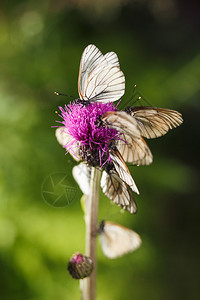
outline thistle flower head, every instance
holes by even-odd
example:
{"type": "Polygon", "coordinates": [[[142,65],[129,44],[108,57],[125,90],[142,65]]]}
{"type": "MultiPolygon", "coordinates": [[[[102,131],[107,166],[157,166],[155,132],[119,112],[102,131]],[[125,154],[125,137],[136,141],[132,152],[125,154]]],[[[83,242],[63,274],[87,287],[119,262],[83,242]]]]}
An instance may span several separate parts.
{"type": "Polygon", "coordinates": [[[86,277],[90,276],[93,270],[93,263],[91,258],[82,254],[78,252],[79,253],[75,253],[70,259],[68,265],[68,270],[71,276],[76,279],[82,279],[86,277]]]}
{"type": "Polygon", "coordinates": [[[92,166],[101,166],[107,162],[109,163],[111,160],[109,154],[109,146],[116,140],[120,138],[120,133],[115,129],[107,127],[102,126],[98,126],[99,117],[108,111],[116,111],[117,109],[113,103],[102,103],[96,102],[92,103],[88,103],[88,105],[83,105],[75,101],[64,107],[66,108],[59,107],[61,112],[61,116],[63,119],[62,124],[64,125],[66,133],[70,135],[71,139],[71,142],[66,144],[65,147],[67,151],[73,150],[75,148],[79,145],[79,154],[83,160],[92,166]]]}

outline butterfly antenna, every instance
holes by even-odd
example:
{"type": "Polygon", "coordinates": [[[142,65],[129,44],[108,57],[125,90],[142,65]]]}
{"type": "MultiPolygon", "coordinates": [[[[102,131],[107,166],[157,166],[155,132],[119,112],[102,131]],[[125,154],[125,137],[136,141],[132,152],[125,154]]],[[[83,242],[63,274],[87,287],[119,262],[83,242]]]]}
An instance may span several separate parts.
{"type": "MultiPolygon", "coordinates": [[[[132,94],[130,98],[128,100],[129,102],[132,101],[136,90],[136,87],[138,86],[134,85],[132,94]]],[[[135,103],[135,102],[136,101],[132,102],[135,103]]]]}
{"type": "Polygon", "coordinates": [[[137,86],[136,87],[136,83],[133,88],[132,99],[133,97],[133,96],[137,86]]]}
{"type": "Polygon", "coordinates": [[[145,97],[144,96],[139,90],[138,93],[140,95],[136,101],[140,101],[141,105],[142,103],[143,102],[149,105],[149,106],[153,106],[153,104],[145,97]]]}
{"type": "Polygon", "coordinates": [[[143,100],[141,96],[140,96],[136,99],[135,103],[138,102],[139,102],[139,103],[142,107],[142,100],[143,100]]]}
{"type": "MultiPolygon", "coordinates": [[[[132,102],[133,105],[137,103],[137,102],[141,103],[142,99],[143,100],[141,96],[139,96],[134,100],[134,95],[135,97],[134,93],[136,89],[136,85],[134,85],[134,89],[131,97],[130,100],[130,101],[135,100],[132,102]]],[[[136,94],[137,96],[138,94],[141,95],[140,91],[139,90],[136,94]]]]}
{"type": "MultiPolygon", "coordinates": [[[[126,101],[125,103],[123,100],[123,104],[122,102],[123,106],[120,108],[122,109],[126,108],[128,106],[132,106],[132,104],[136,103],[134,102],[136,101],[132,102],[136,88],[136,85],[134,85],[132,94],[126,101]]],[[[117,107],[119,103],[120,105],[121,103],[120,101],[117,105],[117,107]]]]}
{"type": "Polygon", "coordinates": [[[69,97],[74,99],[76,98],[70,95],[65,94],[57,92],[54,92],[55,95],[60,96],[64,96],[69,97]]]}

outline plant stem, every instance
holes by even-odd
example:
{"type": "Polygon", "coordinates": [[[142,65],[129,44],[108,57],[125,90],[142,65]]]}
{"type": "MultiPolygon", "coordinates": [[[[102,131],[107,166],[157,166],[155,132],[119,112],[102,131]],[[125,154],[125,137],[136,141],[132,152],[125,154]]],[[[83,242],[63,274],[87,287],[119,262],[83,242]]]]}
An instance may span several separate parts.
{"type": "Polygon", "coordinates": [[[92,274],[87,278],[83,279],[83,283],[82,298],[84,300],[94,300],[95,298],[96,286],[96,272],[97,268],[96,257],[96,243],[97,223],[98,211],[99,189],[100,177],[101,173],[99,170],[93,167],[91,172],[90,187],[90,194],[86,200],[86,205],[85,209],[86,209],[85,215],[86,233],[86,255],[91,257],[92,261],[93,261],[94,267],[92,274]]]}

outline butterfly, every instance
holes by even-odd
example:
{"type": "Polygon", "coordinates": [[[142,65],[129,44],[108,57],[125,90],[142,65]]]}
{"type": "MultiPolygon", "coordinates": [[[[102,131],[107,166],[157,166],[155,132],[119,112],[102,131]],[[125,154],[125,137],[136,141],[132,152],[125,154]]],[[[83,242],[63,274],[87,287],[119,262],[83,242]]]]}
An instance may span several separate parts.
{"type": "Polygon", "coordinates": [[[132,117],[133,117],[134,123],[136,122],[139,130],[142,136],[149,139],[154,138],[156,138],[166,134],[169,130],[177,127],[181,125],[183,121],[182,114],[177,111],[169,109],[163,108],[143,106],[140,106],[136,107],[128,107],[124,110],[132,117]]]}
{"type": "Polygon", "coordinates": [[[142,242],[140,236],[134,231],[128,228],[113,222],[109,221],[101,221],[98,232],[100,235],[100,244],[102,251],[107,258],[113,259],[122,256],[139,248],[142,242]]]}
{"type": "MultiPolygon", "coordinates": [[[[102,172],[101,183],[101,187],[104,194],[112,201],[122,208],[129,211],[131,213],[136,213],[137,209],[136,203],[132,193],[127,183],[120,178],[119,175],[115,169],[114,164],[105,165],[104,169],[106,169],[102,172]]],[[[84,163],[81,163],[73,168],[72,173],[74,178],[78,184],[81,190],[85,195],[89,195],[90,189],[91,168],[84,163]]]]}
{"type": "Polygon", "coordinates": [[[113,52],[109,52],[104,55],[101,52],[96,46],[91,44],[85,48],[81,58],[79,70],[78,85],[78,90],[80,99],[84,102],[107,102],[111,101],[115,101],[122,97],[124,93],[125,89],[125,78],[123,73],[120,69],[120,67],[117,55],[113,52]]]}
{"type": "Polygon", "coordinates": [[[159,137],[166,134],[169,130],[177,127],[181,125],[183,121],[182,115],[177,111],[169,109],[153,107],[143,106],[139,106],[137,107],[128,107],[123,111],[109,111],[104,114],[99,121],[102,126],[106,126],[117,129],[118,131],[122,133],[122,139],[118,143],[117,147],[126,162],[138,165],[147,165],[151,163],[153,159],[151,152],[145,141],[143,138],[149,138],[147,139],[159,137]]]}

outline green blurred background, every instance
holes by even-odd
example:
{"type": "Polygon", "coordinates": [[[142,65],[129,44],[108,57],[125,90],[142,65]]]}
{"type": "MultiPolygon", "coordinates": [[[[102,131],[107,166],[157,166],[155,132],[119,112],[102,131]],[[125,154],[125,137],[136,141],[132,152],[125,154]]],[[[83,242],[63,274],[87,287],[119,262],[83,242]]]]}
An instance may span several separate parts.
{"type": "Polygon", "coordinates": [[[69,102],[69,98],[54,96],[53,91],[59,91],[77,97],[77,81],[80,58],[83,50],[88,44],[93,43],[103,52],[114,51],[119,55],[121,67],[126,77],[126,92],[122,101],[126,101],[132,95],[134,83],[137,88],[152,105],[176,109],[183,113],[184,124],[179,128],[156,140],[147,141],[154,155],[154,163],[148,167],[129,167],[140,191],[140,196],[136,196],[138,211],[137,215],[121,214],[118,207],[111,206],[108,199],[101,193],[100,202],[99,220],[106,218],[134,229],[141,235],[143,242],[142,247],[135,252],[115,260],[109,260],[103,256],[98,245],[98,283],[97,292],[99,300],[110,299],[118,300],[125,299],[199,299],[199,255],[200,251],[199,234],[199,171],[200,57],[200,1],[162,0],[125,1],[107,0],[76,0],[66,1],[62,0],[26,1],[0,1],[0,120],[1,128],[0,161],[1,165],[0,174],[0,298],[4,300],[51,300],[80,299],[78,283],[69,276],[66,267],[69,257],[76,251],[84,252],[84,223],[80,203],[81,193],[71,175],[71,169],[76,164],[64,151],[55,139],[53,126],[58,117],[55,113],[59,106],[69,102]],[[68,206],[59,208],[48,205],[42,198],[41,191],[44,180],[50,173],[66,172],[69,184],[77,189],[76,199],[68,206]]]}

